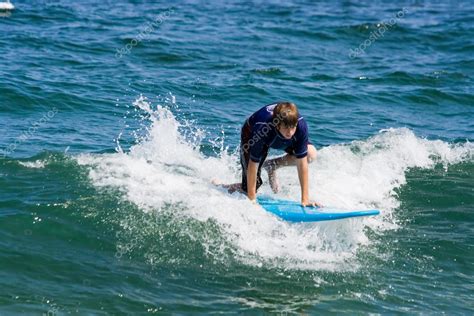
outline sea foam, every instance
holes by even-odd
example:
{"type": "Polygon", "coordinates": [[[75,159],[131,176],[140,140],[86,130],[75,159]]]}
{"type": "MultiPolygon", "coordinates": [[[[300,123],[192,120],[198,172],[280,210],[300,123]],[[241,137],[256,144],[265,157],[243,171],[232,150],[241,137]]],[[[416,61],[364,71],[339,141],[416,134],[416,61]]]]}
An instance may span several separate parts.
{"type": "MultiPolygon", "coordinates": [[[[456,145],[437,140],[429,140],[418,137],[410,130],[405,128],[383,130],[370,138],[349,143],[329,146],[319,149],[316,161],[310,165],[310,196],[324,205],[352,209],[377,208],[381,210],[381,216],[308,224],[294,224],[285,222],[268,213],[239,194],[231,195],[209,183],[214,177],[224,182],[238,182],[240,178],[237,154],[224,150],[217,156],[206,156],[200,150],[196,138],[192,142],[179,131],[182,124],[169,109],[158,105],[155,110],[145,98],[141,97],[135,101],[135,106],[149,115],[150,123],[148,134],[126,152],[120,149],[116,154],[83,154],[77,157],[79,164],[88,166],[90,179],[97,188],[115,188],[122,192],[122,198],[136,205],[145,212],[153,212],[158,216],[167,209],[175,207],[174,217],[185,217],[202,222],[211,221],[219,225],[223,240],[233,245],[235,259],[252,266],[273,265],[283,268],[326,270],[356,269],[357,265],[353,260],[361,246],[370,246],[371,241],[366,234],[366,227],[381,233],[388,229],[398,229],[396,213],[400,205],[396,192],[398,188],[406,183],[405,173],[411,168],[432,168],[437,164],[449,165],[473,159],[474,146],[470,143],[456,145]]],[[[296,168],[289,167],[277,171],[282,190],[275,197],[300,200],[300,191],[296,168]]],[[[216,258],[222,255],[218,247],[213,247],[215,253],[207,254],[216,258]]],[[[258,193],[272,194],[267,183],[258,193]]],[[[201,234],[188,229],[188,234],[201,234]]]]}

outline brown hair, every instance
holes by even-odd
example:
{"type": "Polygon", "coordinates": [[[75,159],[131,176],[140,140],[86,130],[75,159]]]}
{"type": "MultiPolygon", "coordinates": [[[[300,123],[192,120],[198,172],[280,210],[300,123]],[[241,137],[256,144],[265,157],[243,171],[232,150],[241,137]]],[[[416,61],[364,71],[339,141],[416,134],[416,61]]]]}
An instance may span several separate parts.
{"type": "Polygon", "coordinates": [[[289,127],[295,127],[298,122],[298,110],[295,104],[290,102],[279,102],[274,109],[273,114],[273,122],[278,128],[282,125],[289,127]]]}

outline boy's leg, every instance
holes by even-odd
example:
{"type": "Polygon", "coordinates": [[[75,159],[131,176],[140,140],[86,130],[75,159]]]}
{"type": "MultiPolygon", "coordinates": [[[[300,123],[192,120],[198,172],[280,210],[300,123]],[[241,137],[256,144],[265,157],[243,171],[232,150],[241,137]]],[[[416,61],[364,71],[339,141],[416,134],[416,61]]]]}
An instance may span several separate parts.
{"type": "MultiPolygon", "coordinates": [[[[264,167],[268,174],[270,185],[273,191],[276,193],[278,192],[279,188],[278,182],[276,178],[276,173],[275,171],[279,168],[283,167],[296,165],[297,158],[293,155],[287,153],[286,155],[269,160],[265,162],[264,167]]],[[[313,144],[308,144],[308,156],[307,154],[308,163],[311,163],[316,157],[316,150],[313,144]]]]}
{"type": "Polygon", "coordinates": [[[242,190],[241,186],[241,182],[230,184],[223,184],[216,182],[218,181],[213,180],[212,183],[213,184],[217,186],[219,186],[229,191],[227,192],[231,194],[237,191],[241,193],[246,193],[242,190]]]}
{"type": "MultiPolygon", "coordinates": [[[[223,187],[223,188],[227,189],[230,194],[234,193],[236,191],[243,194],[247,194],[247,168],[249,160],[249,153],[241,149],[241,160],[242,174],[242,178],[241,182],[230,184],[222,184],[215,180],[211,181],[214,185],[223,187]]],[[[263,182],[261,178],[261,170],[263,167],[263,163],[260,163],[258,168],[257,175],[257,180],[256,187],[257,191],[260,186],[261,186],[263,182]]],[[[267,158],[265,152],[263,159],[267,158]]]]}
{"type": "MultiPolygon", "coordinates": [[[[241,182],[237,183],[229,184],[221,184],[216,181],[212,181],[213,185],[220,186],[228,190],[231,194],[237,191],[237,192],[245,194],[247,193],[247,167],[249,162],[250,156],[249,150],[250,150],[249,146],[248,146],[252,131],[250,125],[246,122],[242,128],[241,132],[240,155],[240,162],[242,170],[242,178],[241,182]]],[[[261,186],[263,182],[261,178],[261,168],[263,167],[263,163],[261,163],[258,168],[257,175],[257,182],[256,187],[257,189],[261,186]]],[[[267,151],[264,151],[263,160],[266,158],[267,151]]]]}

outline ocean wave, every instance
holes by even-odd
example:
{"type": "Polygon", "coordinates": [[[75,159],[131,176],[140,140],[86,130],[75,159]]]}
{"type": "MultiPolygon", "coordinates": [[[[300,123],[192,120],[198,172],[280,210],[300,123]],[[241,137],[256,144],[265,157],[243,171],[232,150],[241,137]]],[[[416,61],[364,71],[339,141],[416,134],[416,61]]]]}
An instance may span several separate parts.
{"type": "MultiPolygon", "coordinates": [[[[355,261],[357,250],[363,245],[368,246],[372,242],[366,234],[366,227],[379,232],[398,228],[397,211],[400,204],[395,191],[406,183],[406,172],[412,168],[433,168],[441,163],[444,167],[473,159],[474,146],[470,143],[451,144],[438,140],[429,140],[418,137],[407,128],[383,130],[368,139],[321,148],[317,161],[310,168],[311,194],[325,205],[348,208],[378,208],[382,210],[381,217],[303,225],[283,222],[249,202],[244,196],[228,194],[210,184],[211,179],[216,177],[225,182],[234,182],[240,180],[237,155],[223,148],[218,156],[207,156],[199,151],[200,136],[196,134],[192,141],[179,131],[183,124],[165,107],[153,107],[145,98],[140,98],[134,104],[149,115],[151,123],[147,136],[127,152],[120,150],[114,154],[82,154],[77,157],[78,164],[89,167],[89,178],[98,189],[114,188],[120,192],[123,200],[137,205],[143,212],[173,219],[176,225],[180,225],[189,240],[199,240],[211,258],[221,258],[230,251],[233,255],[232,259],[255,266],[268,265],[286,268],[318,270],[350,270],[358,267],[355,261]],[[205,228],[194,230],[189,228],[199,222],[205,228]],[[207,237],[205,227],[219,233],[207,237]],[[216,242],[227,246],[217,247],[216,242]]],[[[285,179],[282,190],[277,197],[299,199],[298,175],[288,167],[278,172],[280,179],[285,179]]],[[[263,186],[262,193],[271,194],[269,186],[263,186]]],[[[125,221],[127,227],[137,226],[133,221],[125,221]]],[[[146,257],[153,257],[153,250],[149,251],[146,257]]]]}

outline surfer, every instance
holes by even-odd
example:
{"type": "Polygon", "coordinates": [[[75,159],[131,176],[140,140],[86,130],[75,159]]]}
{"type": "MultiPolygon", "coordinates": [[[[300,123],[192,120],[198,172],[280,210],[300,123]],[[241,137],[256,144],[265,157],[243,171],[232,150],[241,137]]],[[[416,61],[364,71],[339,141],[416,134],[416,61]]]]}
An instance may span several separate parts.
{"type": "Polygon", "coordinates": [[[250,200],[255,201],[256,197],[256,192],[263,182],[261,178],[261,169],[263,168],[267,171],[271,188],[276,193],[280,190],[276,176],[276,170],[282,167],[296,165],[301,189],[301,204],[305,206],[320,206],[316,202],[309,201],[308,174],[308,166],[316,157],[316,150],[313,144],[308,140],[308,129],[306,121],[301,117],[295,104],[290,102],[279,102],[265,106],[254,113],[246,120],[241,130],[240,161],[242,168],[242,181],[238,183],[221,185],[231,193],[238,191],[246,194],[250,200]],[[284,150],[286,155],[266,161],[267,155],[270,148],[284,150]]]}

